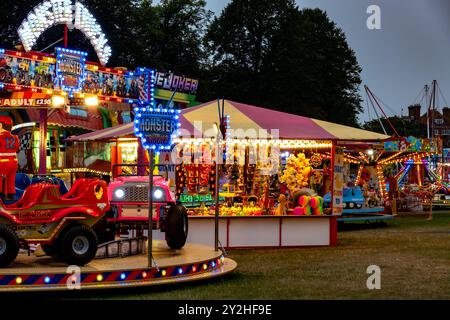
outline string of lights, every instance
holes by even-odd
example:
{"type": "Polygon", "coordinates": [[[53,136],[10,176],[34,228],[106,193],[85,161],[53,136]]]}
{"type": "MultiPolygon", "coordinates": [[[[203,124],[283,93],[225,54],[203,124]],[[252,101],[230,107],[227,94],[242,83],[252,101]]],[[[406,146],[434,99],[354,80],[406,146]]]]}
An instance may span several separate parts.
{"type": "Polygon", "coordinates": [[[52,0],[50,1],[45,1],[35,7],[33,11],[28,14],[27,18],[23,21],[18,30],[19,36],[26,51],[30,51],[36,43],[41,34],[51,27],[58,24],[65,24],[81,31],[90,41],[98,57],[101,64],[105,65],[108,61],[112,53],[111,47],[108,44],[106,37],[96,19],[84,5],[77,1],[74,4],[73,0],[52,0]]]}
{"type": "Polygon", "coordinates": [[[400,151],[391,156],[380,161],[379,160],[379,164],[385,164],[385,163],[390,161],[394,159],[403,153],[404,153],[404,151],[400,151]]]}
{"type": "Polygon", "coordinates": [[[398,163],[402,163],[411,160],[415,163],[422,163],[422,159],[430,156],[434,154],[433,152],[419,152],[411,154],[389,160],[383,161],[382,164],[384,165],[388,165],[398,163]]]}

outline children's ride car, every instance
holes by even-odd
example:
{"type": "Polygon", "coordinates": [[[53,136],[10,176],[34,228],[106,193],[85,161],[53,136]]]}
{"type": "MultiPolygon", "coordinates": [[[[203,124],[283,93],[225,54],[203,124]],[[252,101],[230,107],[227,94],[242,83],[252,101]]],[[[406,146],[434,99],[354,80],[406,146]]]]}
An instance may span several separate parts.
{"type": "Polygon", "coordinates": [[[19,200],[15,204],[7,205],[0,201],[0,267],[5,267],[12,263],[17,257],[20,247],[27,248],[31,244],[41,244],[45,252],[51,256],[58,256],[67,264],[81,266],[87,264],[94,258],[97,251],[98,243],[97,236],[92,227],[103,217],[110,208],[108,199],[106,182],[98,179],[77,179],[67,194],[61,196],[59,185],[47,183],[39,183],[30,185],[19,200]]]}
{"type": "MultiPolygon", "coordinates": [[[[137,227],[142,230],[148,228],[149,184],[148,168],[146,165],[116,165],[113,169],[113,179],[108,188],[108,193],[111,206],[111,210],[107,220],[109,224],[108,229],[112,227],[116,230],[125,227],[132,228],[137,227]],[[128,170],[132,168],[135,170],[128,170]]],[[[154,229],[159,229],[164,232],[167,244],[171,249],[180,249],[185,245],[188,233],[188,218],[186,208],[177,201],[174,193],[170,191],[168,179],[159,175],[155,175],[153,181],[153,209],[152,216],[154,229]]],[[[163,166],[155,166],[159,168],[163,166]]]]}
{"type": "MultiPolygon", "coordinates": [[[[359,186],[355,186],[357,187],[345,187],[343,190],[343,208],[346,209],[360,209],[364,206],[365,202],[365,199],[361,189],[359,186]]],[[[327,193],[324,197],[324,207],[330,207],[331,198],[331,194],[327,193]]]]}

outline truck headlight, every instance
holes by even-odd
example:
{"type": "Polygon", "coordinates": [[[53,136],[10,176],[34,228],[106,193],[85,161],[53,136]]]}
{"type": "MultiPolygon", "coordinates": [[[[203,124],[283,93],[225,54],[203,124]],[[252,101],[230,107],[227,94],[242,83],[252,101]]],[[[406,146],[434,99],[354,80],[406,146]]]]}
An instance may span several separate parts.
{"type": "Polygon", "coordinates": [[[155,191],[154,189],[153,195],[154,199],[159,200],[163,198],[164,194],[162,190],[158,189],[156,189],[155,191]]]}
{"type": "Polygon", "coordinates": [[[114,196],[119,199],[120,199],[124,198],[125,194],[124,190],[119,188],[120,189],[116,189],[114,192],[114,196]]]}

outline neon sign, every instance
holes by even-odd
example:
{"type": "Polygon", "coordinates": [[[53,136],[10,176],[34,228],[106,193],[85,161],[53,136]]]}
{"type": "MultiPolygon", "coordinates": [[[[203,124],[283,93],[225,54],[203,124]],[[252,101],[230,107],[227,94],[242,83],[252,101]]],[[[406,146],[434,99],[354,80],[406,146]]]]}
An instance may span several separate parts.
{"type": "Polygon", "coordinates": [[[169,109],[160,109],[148,108],[142,107],[144,108],[135,108],[135,119],[134,124],[136,136],[141,139],[142,145],[147,149],[151,149],[159,152],[165,150],[170,150],[172,147],[174,138],[178,135],[178,128],[180,127],[179,116],[181,110],[169,109]]]}
{"type": "Polygon", "coordinates": [[[79,51],[62,48],[56,48],[57,53],[56,72],[59,83],[62,90],[70,92],[74,92],[81,91],[82,87],[85,77],[85,65],[87,53],[79,51]]]}
{"type": "Polygon", "coordinates": [[[52,0],[43,2],[37,6],[28,14],[27,18],[23,21],[18,30],[19,37],[26,51],[30,51],[36,43],[38,39],[46,30],[55,25],[64,24],[77,29],[81,31],[90,41],[95,50],[101,64],[105,65],[108,61],[111,55],[111,48],[108,44],[106,37],[96,19],[84,5],[78,2],[73,3],[73,0],[52,0]]]}

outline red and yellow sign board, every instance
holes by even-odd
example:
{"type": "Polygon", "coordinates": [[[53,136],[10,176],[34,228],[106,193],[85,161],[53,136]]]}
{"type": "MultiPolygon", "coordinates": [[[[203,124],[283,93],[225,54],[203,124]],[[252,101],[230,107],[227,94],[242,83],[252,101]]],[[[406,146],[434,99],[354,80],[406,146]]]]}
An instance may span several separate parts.
{"type": "Polygon", "coordinates": [[[32,107],[43,108],[48,108],[52,106],[51,99],[51,94],[31,92],[13,92],[11,93],[7,92],[0,95],[0,110],[3,108],[7,108],[9,109],[14,108],[16,109],[32,107]]]}

